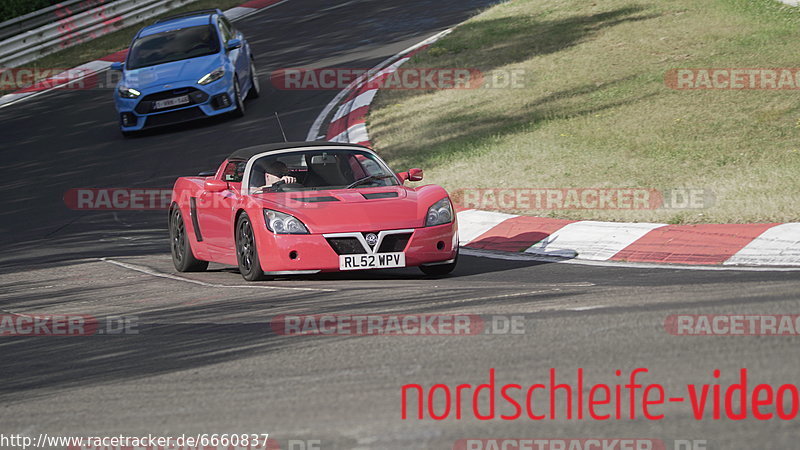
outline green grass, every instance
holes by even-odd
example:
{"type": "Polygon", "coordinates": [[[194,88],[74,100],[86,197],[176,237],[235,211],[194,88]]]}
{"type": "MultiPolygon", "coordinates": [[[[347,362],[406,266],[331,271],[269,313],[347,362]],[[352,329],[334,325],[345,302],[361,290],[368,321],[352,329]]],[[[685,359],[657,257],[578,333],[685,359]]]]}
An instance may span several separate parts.
{"type": "Polygon", "coordinates": [[[800,221],[800,91],[676,91],[665,86],[664,73],[673,68],[753,68],[798,67],[796,43],[800,34],[800,10],[769,0],[512,0],[489,9],[465,23],[426,52],[419,54],[406,67],[473,67],[488,73],[518,69],[526,74],[522,88],[426,91],[381,90],[368,120],[372,141],[389,163],[398,168],[419,167],[426,169],[426,181],[442,184],[449,189],[502,187],[507,188],[693,188],[713,191],[715,205],[701,210],[598,210],[514,211],[563,218],[679,223],[800,221]]]}

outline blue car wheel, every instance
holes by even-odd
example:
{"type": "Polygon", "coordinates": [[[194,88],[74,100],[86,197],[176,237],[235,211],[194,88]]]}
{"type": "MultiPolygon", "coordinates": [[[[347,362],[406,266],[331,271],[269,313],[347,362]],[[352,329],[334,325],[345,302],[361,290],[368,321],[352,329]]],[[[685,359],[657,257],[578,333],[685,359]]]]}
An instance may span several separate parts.
{"type": "Polygon", "coordinates": [[[259,81],[257,76],[256,69],[255,65],[253,60],[251,58],[250,67],[250,76],[251,86],[249,91],[247,97],[253,99],[259,98],[261,90],[259,81]]]}
{"type": "Polygon", "coordinates": [[[244,97],[241,92],[240,83],[237,75],[234,79],[234,100],[237,107],[232,113],[236,117],[243,117],[245,113],[244,97]]]}

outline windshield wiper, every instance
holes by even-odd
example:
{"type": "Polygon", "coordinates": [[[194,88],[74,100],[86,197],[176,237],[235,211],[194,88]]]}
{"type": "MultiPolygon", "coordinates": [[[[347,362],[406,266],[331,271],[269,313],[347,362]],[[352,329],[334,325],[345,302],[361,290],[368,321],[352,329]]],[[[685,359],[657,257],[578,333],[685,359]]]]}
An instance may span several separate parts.
{"type": "Polygon", "coordinates": [[[393,177],[395,175],[387,174],[381,175],[374,175],[370,176],[357,180],[346,187],[346,189],[350,189],[369,182],[384,179],[393,177]]]}

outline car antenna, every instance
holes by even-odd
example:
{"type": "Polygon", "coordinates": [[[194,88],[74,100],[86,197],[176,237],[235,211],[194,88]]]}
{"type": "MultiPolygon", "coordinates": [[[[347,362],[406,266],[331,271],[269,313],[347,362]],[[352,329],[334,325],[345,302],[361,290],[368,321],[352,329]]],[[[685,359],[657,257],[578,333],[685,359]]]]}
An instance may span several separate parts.
{"type": "Polygon", "coordinates": [[[275,114],[279,127],[283,136],[285,142],[288,142],[288,140],[285,133],[279,116],[277,111],[276,110],[275,114]]]}

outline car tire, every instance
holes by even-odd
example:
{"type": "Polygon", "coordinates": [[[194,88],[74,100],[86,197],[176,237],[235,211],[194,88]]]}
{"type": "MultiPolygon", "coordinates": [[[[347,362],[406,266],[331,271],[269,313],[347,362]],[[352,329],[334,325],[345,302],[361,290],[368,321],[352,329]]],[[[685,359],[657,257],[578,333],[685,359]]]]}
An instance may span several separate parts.
{"type": "Polygon", "coordinates": [[[235,241],[237,260],[239,270],[243,278],[248,281],[261,281],[267,278],[262,269],[259,258],[254,234],[252,224],[247,213],[243,212],[236,221],[235,236],[235,241]]]}
{"type": "Polygon", "coordinates": [[[234,80],[234,101],[236,105],[236,109],[232,112],[233,116],[238,117],[243,117],[245,114],[244,96],[243,98],[241,91],[238,76],[234,80]]]}
{"type": "Polygon", "coordinates": [[[458,250],[457,248],[455,257],[452,263],[447,264],[443,264],[424,266],[419,266],[419,268],[425,275],[434,276],[444,276],[450,274],[455,268],[458,262],[458,250]]]}
{"type": "Polygon", "coordinates": [[[247,97],[249,99],[255,99],[260,97],[261,89],[260,83],[257,77],[255,63],[251,58],[250,67],[250,76],[251,86],[248,92],[247,97]]]}
{"type": "Polygon", "coordinates": [[[169,222],[170,244],[173,263],[176,269],[180,272],[198,272],[205,271],[210,263],[203,261],[196,258],[193,253],[180,208],[174,204],[170,211],[169,222]]]}

